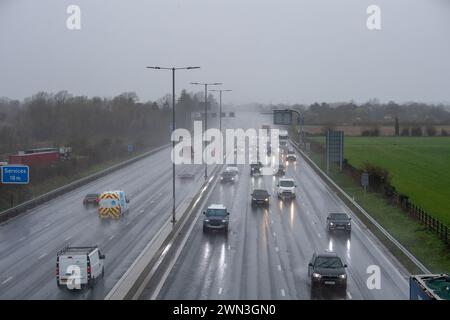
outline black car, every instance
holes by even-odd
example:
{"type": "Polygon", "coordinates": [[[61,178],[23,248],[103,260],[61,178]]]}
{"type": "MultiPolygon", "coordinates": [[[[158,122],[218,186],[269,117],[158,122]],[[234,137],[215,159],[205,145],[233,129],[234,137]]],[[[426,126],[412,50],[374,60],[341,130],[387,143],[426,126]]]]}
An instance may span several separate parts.
{"type": "Polygon", "coordinates": [[[229,213],[226,207],[220,204],[213,204],[208,207],[206,211],[203,212],[204,217],[203,220],[203,232],[206,232],[211,229],[215,229],[222,230],[226,233],[228,231],[229,219],[229,213]]]}
{"type": "Polygon", "coordinates": [[[286,173],[286,167],[284,165],[280,164],[278,167],[278,168],[274,173],[274,175],[279,176],[284,176],[286,173]]]}
{"type": "Polygon", "coordinates": [[[349,232],[351,231],[351,218],[345,213],[330,213],[328,217],[327,218],[327,227],[328,231],[341,230],[343,230],[349,232]]]}
{"type": "Polygon", "coordinates": [[[308,266],[308,275],[311,280],[311,289],[316,289],[322,287],[333,287],[341,290],[346,292],[347,286],[347,275],[346,271],[347,265],[343,263],[340,257],[336,254],[332,252],[328,252],[319,254],[315,252],[308,266]]]}
{"type": "Polygon", "coordinates": [[[87,206],[90,205],[98,205],[99,201],[99,198],[100,194],[96,193],[91,193],[86,195],[83,200],[83,205],[87,206]]]}
{"type": "Polygon", "coordinates": [[[236,178],[236,173],[232,171],[228,171],[226,170],[221,173],[220,181],[223,183],[232,182],[234,182],[236,178]]]}
{"type": "Polygon", "coordinates": [[[258,163],[250,164],[250,175],[252,176],[256,175],[260,175],[261,173],[262,164],[259,161],[258,163]]]}
{"type": "Polygon", "coordinates": [[[251,195],[252,196],[252,200],[251,202],[252,206],[269,206],[269,204],[270,194],[266,191],[268,190],[260,189],[255,189],[251,195]]]}

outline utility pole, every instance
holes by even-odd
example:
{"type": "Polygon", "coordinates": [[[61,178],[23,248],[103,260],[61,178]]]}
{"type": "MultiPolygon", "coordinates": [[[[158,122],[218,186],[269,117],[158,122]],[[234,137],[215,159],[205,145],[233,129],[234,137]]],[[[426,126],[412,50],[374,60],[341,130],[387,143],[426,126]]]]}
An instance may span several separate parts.
{"type": "Polygon", "coordinates": [[[179,68],[175,67],[147,67],[148,69],[163,70],[172,70],[172,126],[171,130],[172,134],[172,219],[171,221],[173,225],[176,223],[176,214],[175,210],[176,206],[176,198],[175,194],[176,190],[175,183],[175,154],[174,152],[175,148],[175,144],[174,133],[176,125],[176,121],[175,112],[176,114],[175,105],[175,74],[176,70],[187,70],[198,69],[201,67],[183,67],[179,68]]]}
{"type": "MultiPolygon", "coordinates": [[[[223,84],[218,82],[210,83],[205,83],[191,82],[191,84],[196,85],[200,85],[204,86],[205,91],[205,95],[204,120],[204,135],[206,135],[207,128],[207,99],[208,85],[219,85],[223,84]]],[[[204,173],[205,180],[206,180],[208,176],[207,173],[207,163],[205,160],[205,175],[204,173]]],[[[205,137],[205,149],[206,147],[206,136],[205,137]]]]}

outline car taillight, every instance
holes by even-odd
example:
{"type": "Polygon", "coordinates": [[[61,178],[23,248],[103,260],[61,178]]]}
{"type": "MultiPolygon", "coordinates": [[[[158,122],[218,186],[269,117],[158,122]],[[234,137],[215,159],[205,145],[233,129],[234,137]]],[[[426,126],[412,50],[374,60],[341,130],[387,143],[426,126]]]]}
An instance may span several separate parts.
{"type": "Polygon", "coordinates": [[[89,265],[87,268],[87,272],[90,276],[91,272],[91,268],[89,265]]]}

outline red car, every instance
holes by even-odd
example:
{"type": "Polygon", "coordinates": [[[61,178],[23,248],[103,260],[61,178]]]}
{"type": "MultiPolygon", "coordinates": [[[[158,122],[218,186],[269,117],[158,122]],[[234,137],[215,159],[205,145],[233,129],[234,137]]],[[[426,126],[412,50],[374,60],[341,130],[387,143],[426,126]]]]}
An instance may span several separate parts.
{"type": "Polygon", "coordinates": [[[98,205],[99,201],[99,198],[100,194],[95,193],[91,193],[86,195],[83,201],[83,205],[87,206],[91,204],[94,205],[98,205]]]}

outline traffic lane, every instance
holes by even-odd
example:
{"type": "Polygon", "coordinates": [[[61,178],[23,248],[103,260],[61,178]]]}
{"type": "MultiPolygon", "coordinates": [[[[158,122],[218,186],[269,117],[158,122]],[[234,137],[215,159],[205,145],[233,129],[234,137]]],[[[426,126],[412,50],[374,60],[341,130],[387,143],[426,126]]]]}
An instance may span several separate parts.
{"type": "Polygon", "coordinates": [[[199,217],[195,222],[194,228],[186,244],[158,295],[157,299],[207,299],[215,296],[213,291],[215,290],[217,295],[223,294],[218,289],[217,284],[224,282],[227,269],[234,267],[230,264],[231,260],[230,255],[233,249],[229,241],[238,231],[236,222],[243,215],[241,211],[240,200],[246,197],[248,189],[248,180],[247,173],[243,165],[238,165],[240,172],[238,181],[231,183],[224,183],[218,182],[215,186],[212,195],[208,198],[203,206],[199,208],[199,217]],[[229,230],[227,234],[219,231],[212,231],[208,233],[203,233],[203,217],[200,213],[206,210],[207,206],[214,203],[224,204],[230,213],[229,230]]]}
{"type": "MultiPolygon", "coordinates": [[[[133,166],[130,170],[122,170],[115,173],[113,179],[109,176],[82,187],[66,196],[59,197],[16,218],[8,221],[0,225],[1,234],[0,243],[0,267],[5,271],[11,260],[16,261],[21,258],[27,258],[56,236],[64,235],[78,225],[87,223],[86,216],[91,216],[96,209],[86,210],[81,203],[85,193],[121,188],[128,192],[133,197],[144,190],[151,178],[155,179],[160,178],[164,175],[164,167],[161,163],[168,153],[163,156],[159,155],[152,161],[145,161],[137,166],[133,166]],[[148,176],[142,173],[144,169],[148,172],[148,176]]],[[[129,207],[133,207],[133,198],[129,207]]],[[[12,266],[17,265],[12,262],[12,266]]]]}
{"type": "MultiPolygon", "coordinates": [[[[342,251],[358,258],[348,261],[349,267],[348,292],[343,294],[336,290],[328,290],[311,292],[310,282],[307,272],[307,265],[314,251],[330,250],[330,241],[315,213],[324,210],[317,207],[316,203],[327,203],[329,208],[336,209],[336,203],[329,191],[314,198],[315,208],[308,202],[303,203],[300,196],[292,202],[276,201],[276,177],[249,178],[247,195],[245,189],[239,192],[239,199],[234,198],[233,212],[239,214],[230,216],[230,232],[225,242],[218,237],[211,238],[203,236],[201,230],[202,221],[199,219],[185,249],[175,265],[158,298],[163,299],[317,299],[394,299],[405,298],[405,286],[401,286],[402,280],[397,278],[400,286],[382,286],[382,290],[373,291],[365,287],[366,265],[372,262],[356,244],[348,247],[349,241],[362,242],[359,235],[348,239],[337,236],[331,237],[335,243],[332,249],[345,258],[342,251]],[[249,192],[255,188],[266,188],[272,192],[272,202],[268,208],[252,209],[249,202],[249,192]],[[355,260],[362,261],[363,270],[355,260]]],[[[222,198],[216,189],[208,202],[215,201],[231,201],[227,198],[222,198]]],[[[304,188],[314,193],[317,186],[312,185],[304,188]]],[[[381,256],[381,261],[389,258],[381,256]]]]}
{"type": "Polygon", "coordinates": [[[336,252],[346,261],[349,266],[348,270],[349,298],[364,299],[406,299],[408,295],[408,285],[406,281],[406,271],[387,250],[367,229],[356,217],[352,221],[352,231],[348,237],[345,232],[337,232],[328,233],[326,226],[326,218],[330,212],[345,212],[354,216],[341,200],[321,180],[319,176],[304,161],[300,161],[295,164],[288,165],[287,174],[294,177],[298,186],[297,191],[298,195],[297,202],[301,208],[298,212],[305,216],[305,220],[309,220],[312,235],[316,235],[317,241],[322,241],[322,250],[331,250],[336,252]],[[376,266],[380,268],[381,274],[381,288],[370,290],[367,285],[369,275],[367,271],[369,266],[376,266]]]}
{"type": "Polygon", "coordinates": [[[230,231],[226,237],[222,233],[202,234],[202,218],[198,219],[182,253],[178,258],[157,299],[286,299],[288,294],[287,289],[289,280],[284,275],[281,269],[282,251],[277,247],[273,230],[273,222],[270,212],[270,208],[252,208],[250,202],[251,189],[264,187],[264,178],[250,178],[248,174],[249,169],[247,165],[245,170],[241,170],[239,185],[231,187],[231,193],[217,185],[206,205],[218,202],[226,205],[230,210],[230,231]]]}
{"type": "MultiPolygon", "coordinates": [[[[87,295],[93,298],[103,298],[160,228],[164,221],[169,218],[171,197],[163,197],[161,202],[161,193],[171,193],[171,172],[167,171],[152,181],[153,185],[136,194],[130,205],[130,212],[120,221],[100,221],[95,209],[82,213],[83,219],[69,228],[64,233],[58,234],[44,233],[45,237],[29,243],[30,251],[37,247],[35,254],[22,255],[18,257],[23,261],[13,260],[8,277],[13,277],[15,281],[10,281],[2,287],[1,297],[16,298],[39,298],[44,297],[57,299],[62,298],[84,298],[83,295],[66,295],[64,291],[56,291],[55,277],[54,273],[56,252],[66,244],[77,245],[87,245],[98,244],[107,257],[106,274],[103,284],[103,291],[101,283],[98,290],[88,291],[87,295]],[[34,264],[30,264],[36,256],[34,264]]],[[[178,204],[193,187],[188,181],[178,182],[178,204]]],[[[201,178],[199,169],[196,177],[201,178]]]]}

